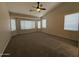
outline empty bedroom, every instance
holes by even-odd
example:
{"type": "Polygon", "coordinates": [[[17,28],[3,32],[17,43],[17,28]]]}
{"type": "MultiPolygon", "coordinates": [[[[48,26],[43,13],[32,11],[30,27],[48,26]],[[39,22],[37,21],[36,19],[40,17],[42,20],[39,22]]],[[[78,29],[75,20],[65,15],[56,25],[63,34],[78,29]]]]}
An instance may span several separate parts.
{"type": "Polygon", "coordinates": [[[79,35],[79,2],[0,2],[0,56],[3,57],[77,57],[79,56],[78,53],[79,47],[78,49],[79,35]]]}

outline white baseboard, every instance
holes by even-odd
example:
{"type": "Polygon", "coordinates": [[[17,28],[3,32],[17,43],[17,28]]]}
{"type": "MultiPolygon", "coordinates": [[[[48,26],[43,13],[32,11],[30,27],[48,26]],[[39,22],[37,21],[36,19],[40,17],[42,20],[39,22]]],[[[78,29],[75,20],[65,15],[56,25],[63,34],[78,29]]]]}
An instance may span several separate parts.
{"type": "Polygon", "coordinates": [[[5,45],[4,45],[2,50],[0,54],[0,58],[2,56],[10,40],[9,38],[7,41],[6,39],[5,45]]]}

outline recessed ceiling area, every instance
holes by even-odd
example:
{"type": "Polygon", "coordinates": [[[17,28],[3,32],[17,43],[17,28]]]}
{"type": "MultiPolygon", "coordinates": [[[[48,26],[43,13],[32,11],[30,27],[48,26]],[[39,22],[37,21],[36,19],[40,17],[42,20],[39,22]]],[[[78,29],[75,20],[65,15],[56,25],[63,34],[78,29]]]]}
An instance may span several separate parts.
{"type": "Polygon", "coordinates": [[[42,4],[45,9],[46,7],[46,10],[42,10],[39,12],[35,11],[31,11],[29,10],[33,10],[35,9],[31,6],[37,6],[37,3],[35,2],[8,2],[7,5],[9,11],[11,12],[23,14],[30,15],[38,17],[42,17],[44,15],[49,11],[54,8],[61,3],[59,2],[40,2],[40,4],[42,4]]]}

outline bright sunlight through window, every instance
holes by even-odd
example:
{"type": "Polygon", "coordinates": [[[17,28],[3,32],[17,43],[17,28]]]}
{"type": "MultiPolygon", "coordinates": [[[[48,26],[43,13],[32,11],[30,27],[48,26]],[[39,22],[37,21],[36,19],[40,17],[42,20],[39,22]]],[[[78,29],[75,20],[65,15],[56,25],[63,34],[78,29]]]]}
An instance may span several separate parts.
{"type": "Polygon", "coordinates": [[[37,21],[38,25],[38,29],[41,28],[41,21],[37,21]]]}
{"type": "Polygon", "coordinates": [[[11,19],[11,31],[15,31],[16,29],[16,20],[15,19],[11,19]]]}
{"type": "Polygon", "coordinates": [[[35,21],[32,21],[22,20],[20,21],[21,29],[34,29],[35,27],[35,21]]]}
{"type": "Polygon", "coordinates": [[[47,27],[46,23],[46,19],[43,19],[42,22],[42,28],[46,28],[47,27]]]}

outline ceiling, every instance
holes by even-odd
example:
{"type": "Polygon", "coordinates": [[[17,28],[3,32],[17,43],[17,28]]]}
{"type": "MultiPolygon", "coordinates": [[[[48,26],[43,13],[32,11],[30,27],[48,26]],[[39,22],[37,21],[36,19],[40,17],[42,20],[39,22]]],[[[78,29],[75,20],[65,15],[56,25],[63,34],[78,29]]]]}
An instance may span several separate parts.
{"type": "Polygon", "coordinates": [[[41,2],[39,3],[44,5],[42,6],[47,9],[45,10],[40,11],[42,12],[33,11],[29,11],[31,8],[32,10],[35,9],[31,6],[36,6],[38,4],[35,2],[9,2],[7,3],[8,9],[10,12],[11,12],[23,14],[30,15],[38,17],[42,17],[44,15],[49,11],[54,8],[61,3],[59,2],[41,2]]]}

